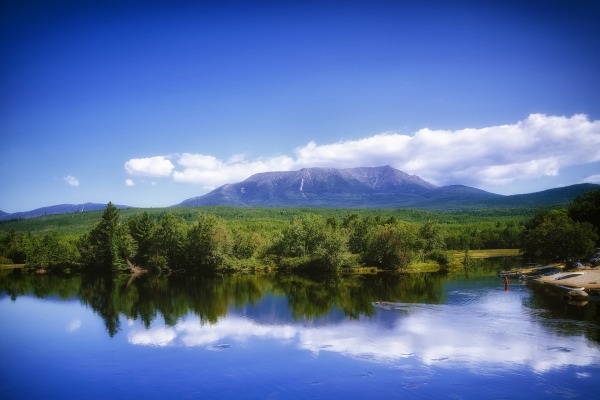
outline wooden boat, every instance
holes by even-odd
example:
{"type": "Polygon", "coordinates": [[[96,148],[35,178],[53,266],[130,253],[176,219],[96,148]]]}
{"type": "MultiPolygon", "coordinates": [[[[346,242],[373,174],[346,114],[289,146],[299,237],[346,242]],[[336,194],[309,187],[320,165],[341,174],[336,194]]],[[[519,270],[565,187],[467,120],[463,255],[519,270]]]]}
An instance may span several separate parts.
{"type": "Polygon", "coordinates": [[[507,271],[502,271],[498,272],[498,276],[502,278],[513,278],[526,279],[540,276],[547,273],[553,273],[559,270],[564,268],[564,264],[550,264],[552,265],[519,268],[507,271]]]}
{"type": "Polygon", "coordinates": [[[499,272],[498,275],[501,278],[521,278],[525,276],[527,276],[521,272],[515,271],[516,272],[505,271],[501,271],[503,272],[499,272]]]}
{"type": "Polygon", "coordinates": [[[570,278],[578,276],[584,275],[584,272],[570,272],[562,274],[554,278],[554,280],[561,280],[570,278]]]}

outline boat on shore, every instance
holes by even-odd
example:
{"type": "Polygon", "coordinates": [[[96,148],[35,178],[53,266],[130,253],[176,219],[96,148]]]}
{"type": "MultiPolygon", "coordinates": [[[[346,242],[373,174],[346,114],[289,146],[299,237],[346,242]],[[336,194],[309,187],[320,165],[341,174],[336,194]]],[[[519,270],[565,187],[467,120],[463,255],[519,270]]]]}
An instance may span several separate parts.
{"type": "Polygon", "coordinates": [[[518,268],[506,271],[501,271],[497,273],[500,278],[508,278],[529,279],[536,278],[548,274],[554,274],[564,268],[564,264],[549,264],[551,265],[540,266],[526,267],[518,268]]]}
{"type": "Polygon", "coordinates": [[[572,278],[578,276],[584,275],[586,273],[582,272],[567,272],[565,273],[556,275],[554,278],[554,280],[560,280],[572,278]]]}
{"type": "Polygon", "coordinates": [[[600,269],[596,268],[591,268],[580,271],[570,271],[557,273],[553,275],[543,276],[534,280],[536,282],[544,284],[552,285],[568,292],[573,292],[571,297],[574,297],[577,293],[578,297],[587,296],[584,294],[574,292],[591,292],[592,294],[596,294],[600,292],[600,269]]]}

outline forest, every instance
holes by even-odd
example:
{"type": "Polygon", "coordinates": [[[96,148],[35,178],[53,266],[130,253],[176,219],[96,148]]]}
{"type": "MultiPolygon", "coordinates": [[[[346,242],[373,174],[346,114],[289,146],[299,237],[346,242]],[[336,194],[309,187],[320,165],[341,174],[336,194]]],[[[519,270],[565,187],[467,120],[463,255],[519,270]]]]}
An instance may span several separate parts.
{"type": "Polygon", "coordinates": [[[48,270],[78,270],[90,272],[107,272],[139,270],[155,273],[177,272],[198,273],[221,270],[294,269],[308,268],[326,270],[362,267],[382,269],[403,269],[422,263],[432,263],[444,270],[455,262],[450,252],[464,252],[464,262],[468,262],[469,251],[480,249],[520,249],[524,257],[533,262],[549,262],[583,258],[592,254],[598,243],[600,205],[600,189],[577,198],[563,209],[507,209],[438,213],[415,210],[320,209],[272,209],[220,207],[170,209],[118,209],[110,202],[104,211],[41,217],[28,220],[3,221],[0,225],[0,264],[25,264],[28,268],[48,270]]]}

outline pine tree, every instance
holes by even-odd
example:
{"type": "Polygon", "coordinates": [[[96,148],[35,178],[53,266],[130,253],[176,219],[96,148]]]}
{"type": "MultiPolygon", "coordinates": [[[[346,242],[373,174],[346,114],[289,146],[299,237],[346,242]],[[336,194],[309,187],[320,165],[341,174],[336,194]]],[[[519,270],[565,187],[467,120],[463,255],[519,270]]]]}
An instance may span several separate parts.
{"type": "Polygon", "coordinates": [[[147,267],[150,259],[153,256],[152,251],[154,239],[154,235],[156,231],[156,223],[151,220],[147,212],[143,212],[142,214],[128,221],[128,225],[131,236],[137,244],[137,250],[134,259],[135,263],[143,267],[147,267]]]}
{"type": "Polygon", "coordinates": [[[100,221],[88,234],[84,235],[79,244],[79,248],[84,265],[96,268],[100,272],[109,272],[116,268],[121,268],[125,266],[126,260],[132,257],[135,252],[135,243],[129,234],[127,226],[119,223],[119,210],[109,201],[100,221]]]}

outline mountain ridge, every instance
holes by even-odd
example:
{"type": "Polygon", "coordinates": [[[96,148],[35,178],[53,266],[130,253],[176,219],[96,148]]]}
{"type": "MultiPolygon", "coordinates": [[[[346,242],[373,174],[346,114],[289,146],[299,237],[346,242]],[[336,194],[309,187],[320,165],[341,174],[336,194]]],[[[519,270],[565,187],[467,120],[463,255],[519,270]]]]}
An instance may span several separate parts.
{"type": "MultiPolygon", "coordinates": [[[[37,217],[46,215],[63,214],[88,211],[93,211],[104,210],[108,203],[94,203],[88,202],[81,204],[61,204],[43,207],[28,211],[9,213],[0,212],[0,221],[14,219],[24,219],[37,217]]],[[[133,207],[122,205],[115,205],[118,209],[131,208],[133,207]]]]}

